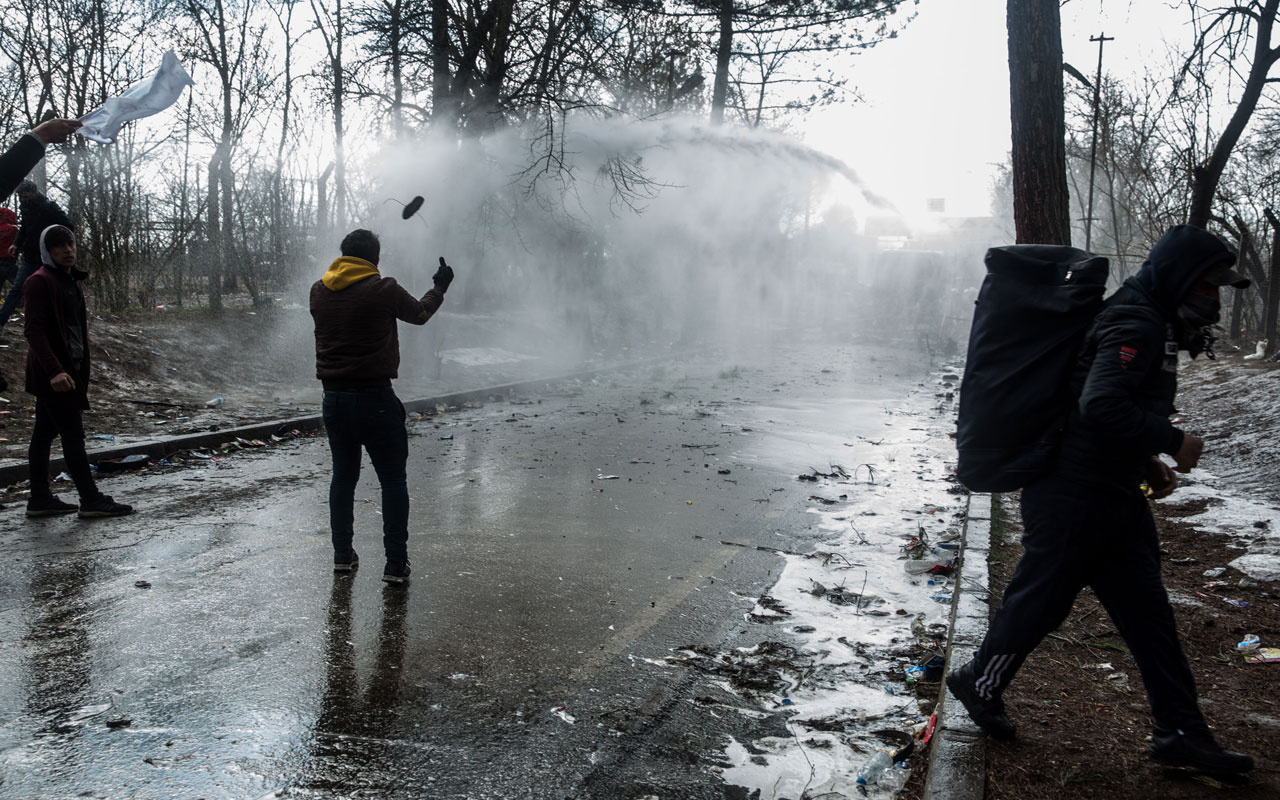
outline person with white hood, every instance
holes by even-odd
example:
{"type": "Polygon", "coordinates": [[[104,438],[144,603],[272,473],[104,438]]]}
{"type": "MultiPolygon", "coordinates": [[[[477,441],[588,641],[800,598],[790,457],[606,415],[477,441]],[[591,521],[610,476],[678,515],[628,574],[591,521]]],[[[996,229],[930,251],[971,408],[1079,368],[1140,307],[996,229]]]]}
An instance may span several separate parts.
{"type": "Polygon", "coordinates": [[[35,396],[35,420],[28,453],[30,488],[27,517],[38,517],[77,512],[80,518],[124,516],[133,512],[132,506],[116,502],[96,488],[86,452],[82,412],[89,409],[88,394],[90,359],[87,308],[81,282],[89,274],[78,268],[75,234],[63,225],[50,225],[40,235],[41,267],[28,278],[23,287],[25,316],[24,331],[28,344],[25,372],[26,391],[35,396]],[[63,502],[50,490],[49,471],[51,444],[56,435],[61,439],[66,471],[71,475],[79,495],[79,506],[63,502]]]}

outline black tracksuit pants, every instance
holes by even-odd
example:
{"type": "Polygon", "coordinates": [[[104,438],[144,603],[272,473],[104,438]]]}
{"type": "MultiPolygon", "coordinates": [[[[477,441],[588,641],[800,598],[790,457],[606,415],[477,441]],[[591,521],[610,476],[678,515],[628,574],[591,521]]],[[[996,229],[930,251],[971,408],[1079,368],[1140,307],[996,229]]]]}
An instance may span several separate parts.
{"type": "Polygon", "coordinates": [[[1170,729],[1205,729],[1191,670],[1181,648],[1170,603],[1160,573],[1158,536],[1148,501],[1138,491],[1102,490],[1050,475],[1023,489],[1021,502],[1024,553],[1006,589],[1001,605],[974,660],[978,693],[988,700],[999,697],[1029,653],[1066,619],[1080,590],[1089,585],[1110,615],[1139,667],[1152,709],[1155,725],[1170,729]]]}

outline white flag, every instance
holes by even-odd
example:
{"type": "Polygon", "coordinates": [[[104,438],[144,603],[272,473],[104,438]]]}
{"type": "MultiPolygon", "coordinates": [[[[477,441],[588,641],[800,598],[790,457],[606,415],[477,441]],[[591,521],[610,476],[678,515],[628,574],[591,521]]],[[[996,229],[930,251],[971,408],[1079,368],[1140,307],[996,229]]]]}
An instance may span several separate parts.
{"type": "Polygon", "coordinates": [[[133,85],[120,95],[106,100],[102,106],[80,118],[83,125],[77,132],[91,140],[102,143],[113,143],[124,123],[158,113],[175,103],[185,87],[194,83],[173,52],[169,50],[165,53],[159,70],[153,75],[133,85]]]}

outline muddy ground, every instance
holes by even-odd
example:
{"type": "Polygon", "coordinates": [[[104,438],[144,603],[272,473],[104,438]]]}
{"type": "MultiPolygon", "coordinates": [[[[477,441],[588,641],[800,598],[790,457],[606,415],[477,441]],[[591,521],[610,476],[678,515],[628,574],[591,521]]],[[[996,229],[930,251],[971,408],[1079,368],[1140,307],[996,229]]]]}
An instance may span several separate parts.
{"type": "MultiPolygon", "coordinates": [[[[306,308],[296,303],[254,310],[244,301],[216,315],[205,310],[138,311],[121,317],[90,313],[90,343],[93,362],[90,392],[91,409],[83,416],[90,451],[135,441],[230,428],[318,413],[322,388],[314,375],[313,323],[306,308]]],[[[538,321],[507,318],[501,326],[493,320],[443,311],[423,329],[405,326],[400,335],[401,367],[396,389],[404,400],[558,374],[605,361],[613,363],[635,359],[635,351],[584,351],[540,327],[538,321]],[[517,352],[503,337],[527,344],[517,352]]],[[[23,367],[26,349],[20,314],[0,332],[0,370],[9,380],[9,390],[0,394],[0,460],[25,459],[34,410],[31,396],[23,392],[23,367]]]]}
{"type": "MultiPolygon", "coordinates": [[[[1019,727],[1019,738],[1011,742],[988,741],[987,797],[993,800],[1079,798],[1280,798],[1280,663],[1249,664],[1235,646],[1247,634],[1258,634],[1264,646],[1280,646],[1280,584],[1253,582],[1232,567],[1216,579],[1204,576],[1205,570],[1227,564],[1242,552],[1227,536],[1198,530],[1185,520],[1215,506],[1214,500],[1179,501],[1176,494],[1155,506],[1162,544],[1164,581],[1172,597],[1185,652],[1193,668],[1206,717],[1222,745],[1254,755],[1259,767],[1235,786],[1156,765],[1146,757],[1150,725],[1149,709],[1139,674],[1113,624],[1091,592],[1082,592],[1068,621],[1030,656],[1006,695],[1010,716],[1019,727]]],[[[1187,426],[1206,436],[1208,468],[1239,492],[1275,504],[1280,481],[1271,387],[1280,379],[1280,367],[1227,355],[1214,362],[1197,361],[1184,367],[1178,406],[1187,426]]],[[[1000,535],[993,535],[991,565],[993,599],[999,596],[1020,555],[1017,497],[999,497],[1000,535]]]]}

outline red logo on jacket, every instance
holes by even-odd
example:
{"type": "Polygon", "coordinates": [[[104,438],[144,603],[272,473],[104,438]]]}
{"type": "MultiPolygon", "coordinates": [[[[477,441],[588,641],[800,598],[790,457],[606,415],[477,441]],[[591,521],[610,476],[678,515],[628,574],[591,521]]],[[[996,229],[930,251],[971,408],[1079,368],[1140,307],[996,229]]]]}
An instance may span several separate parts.
{"type": "Polygon", "coordinates": [[[1120,353],[1121,367],[1127,369],[1131,362],[1135,359],[1139,352],[1134,348],[1126,346],[1120,346],[1120,353]]]}

